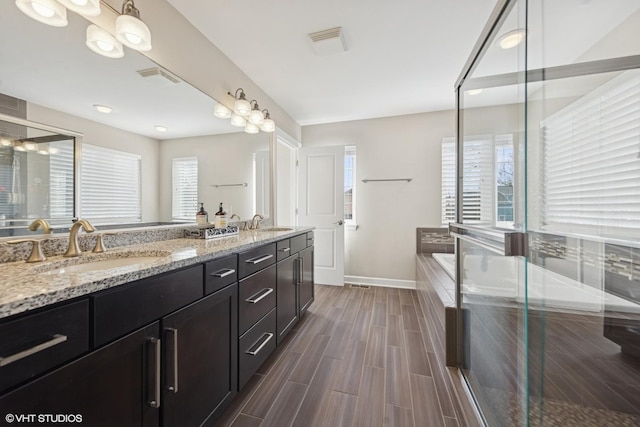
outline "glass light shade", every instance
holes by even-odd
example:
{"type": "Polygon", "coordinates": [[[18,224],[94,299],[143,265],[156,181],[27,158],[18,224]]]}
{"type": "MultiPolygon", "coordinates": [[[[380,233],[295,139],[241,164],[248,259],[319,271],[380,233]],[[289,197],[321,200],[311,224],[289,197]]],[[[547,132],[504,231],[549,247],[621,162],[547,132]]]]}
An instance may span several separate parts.
{"type": "Polygon", "coordinates": [[[93,51],[103,56],[111,58],[120,58],[124,56],[124,52],[122,44],[115,37],[105,30],[93,24],[92,24],[87,27],[86,34],[86,45],[93,51]]]}
{"type": "Polygon", "coordinates": [[[239,115],[244,117],[248,116],[251,111],[251,106],[249,102],[245,99],[239,99],[235,101],[234,106],[234,112],[239,115]]]}
{"type": "Polygon", "coordinates": [[[483,89],[473,89],[466,91],[466,93],[471,96],[477,95],[481,93],[482,93],[483,89]]]}
{"type": "Polygon", "coordinates": [[[524,40],[525,34],[525,30],[517,30],[511,31],[501,36],[497,41],[498,45],[503,49],[510,49],[520,44],[524,40]]]}
{"type": "Polygon", "coordinates": [[[275,130],[275,123],[272,119],[268,118],[263,121],[263,123],[260,127],[260,129],[264,132],[268,132],[268,133],[276,131],[275,130]]]}
{"type": "Polygon", "coordinates": [[[119,15],[116,19],[115,30],[117,39],[125,45],[135,50],[142,51],[147,51],[151,50],[151,34],[149,29],[143,21],[131,15],[119,15]]]}
{"type": "Polygon", "coordinates": [[[61,4],[54,0],[16,0],[15,3],[18,8],[29,17],[45,24],[57,27],[63,27],[68,24],[66,10],[61,4]]]}
{"type": "Polygon", "coordinates": [[[0,146],[11,146],[14,144],[10,140],[5,138],[1,138],[0,141],[0,146]]]}
{"type": "Polygon", "coordinates": [[[230,118],[232,113],[230,109],[225,106],[221,104],[217,103],[214,107],[214,115],[219,118],[230,118]]]}
{"type": "Polygon", "coordinates": [[[247,123],[246,119],[243,117],[237,114],[233,114],[230,121],[231,125],[238,127],[244,127],[247,123]]]}
{"type": "Polygon", "coordinates": [[[16,151],[22,152],[26,151],[26,148],[22,145],[14,145],[13,149],[16,151]]]}
{"type": "Polygon", "coordinates": [[[246,133],[253,134],[255,134],[259,132],[259,127],[254,124],[249,122],[249,123],[246,124],[245,129],[244,129],[246,133]]]}
{"type": "Polygon", "coordinates": [[[52,147],[49,148],[49,153],[52,154],[56,154],[60,151],[56,148],[52,147]]]}
{"type": "Polygon", "coordinates": [[[63,5],[68,9],[79,14],[86,16],[96,16],[100,14],[100,0],[56,0],[63,5]]]}
{"type": "Polygon", "coordinates": [[[262,124],[264,121],[264,115],[261,111],[257,109],[253,109],[250,113],[248,118],[249,122],[253,124],[258,126],[262,124]]]}
{"type": "Polygon", "coordinates": [[[25,142],[24,141],[23,146],[26,150],[33,151],[34,151],[37,149],[37,145],[34,143],[29,142],[25,142]]]}
{"type": "Polygon", "coordinates": [[[38,154],[45,155],[49,155],[49,151],[44,149],[40,150],[37,150],[38,154]]]}

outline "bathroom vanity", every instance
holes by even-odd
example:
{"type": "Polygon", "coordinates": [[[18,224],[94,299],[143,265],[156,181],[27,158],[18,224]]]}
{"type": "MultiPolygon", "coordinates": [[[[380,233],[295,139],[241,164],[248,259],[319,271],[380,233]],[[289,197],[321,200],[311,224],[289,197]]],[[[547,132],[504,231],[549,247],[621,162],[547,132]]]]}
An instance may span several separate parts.
{"type": "Polygon", "coordinates": [[[74,270],[67,266],[71,273],[63,273],[65,260],[56,259],[34,266],[19,262],[1,263],[0,320],[0,407],[9,414],[60,414],[93,426],[190,426],[211,425],[291,329],[313,301],[313,231],[308,227],[284,231],[256,230],[217,240],[176,239],[123,247],[109,252],[116,259],[143,259],[137,264],[91,271],[74,270]]]}

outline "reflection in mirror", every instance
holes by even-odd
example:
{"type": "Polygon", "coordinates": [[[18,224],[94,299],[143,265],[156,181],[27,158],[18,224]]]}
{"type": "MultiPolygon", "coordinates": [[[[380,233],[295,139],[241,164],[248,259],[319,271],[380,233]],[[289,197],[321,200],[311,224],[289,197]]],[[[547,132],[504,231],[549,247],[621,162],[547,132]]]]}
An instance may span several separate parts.
{"type": "MultiPolygon", "coordinates": [[[[0,38],[11,42],[0,45],[0,93],[26,101],[26,119],[72,130],[83,135],[83,143],[137,155],[141,157],[141,221],[146,224],[172,220],[171,208],[164,208],[166,199],[170,205],[173,189],[170,181],[158,180],[158,176],[171,176],[171,166],[161,162],[162,140],[176,141],[190,138],[208,141],[199,152],[201,171],[227,171],[227,178],[237,177],[231,172],[231,165],[243,165],[239,178],[250,185],[242,189],[220,188],[218,194],[211,185],[214,177],[199,176],[197,201],[206,202],[212,214],[220,201],[245,217],[260,211],[268,216],[270,207],[257,198],[269,199],[270,181],[257,181],[263,192],[257,191],[252,172],[247,176],[246,171],[253,171],[254,153],[269,150],[268,142],[263,145],[260,141],[269,140],[265,134],[249,135],[230,125],[228,121],[216,118],[213,114],[216,101],[138,52],[126,48],[124,57],[119,59],[106,58],[92,52],[85,44],[86,29],[90,22],[75,13],[68,14],[68,27],[56,28],[36,22],[20,12],[13,2],[0,2],[0,13],[3,23],[0,27],[0,38]],[[94,105],[106,105],[113,110],[108,114],[98,112],[94,105]],[[231,147],[235,140],[244,148],[236,150],[231,147]],[[156,125],[166,127],[164,132],[157,130],[156,125]],[[215,148],[220,142],[226,149],[215,148]],[[249,151],[244,150],[248,145],[255,148],[249,151]]],[[[66,209],[84,217],[89,210],[84,208],[82,193],[70,197],[66,209]],[[74,210],[73,199],[79,203],[74,210]]],[[[191,156],[190,150],[175,150],[175,156],[191,156]]],[[[195,222],[195,209],[192,216],[186,220],[195,222]]],[[[26,227],[26,221],[14,227],[26,227]]],[[[264,177],[270,176],[267,168],[264,177]]]]}
{"type": "Polygon", "coordinates": [[[35,219],[40,218],[47,219],[51,225],[70,223],[74,216],[74,162],[76,135],[71,132],[50,128],[0,115],[4,120],[0,120],[0,237],[16,235],[16,231],[27,226],[35,219]]]}

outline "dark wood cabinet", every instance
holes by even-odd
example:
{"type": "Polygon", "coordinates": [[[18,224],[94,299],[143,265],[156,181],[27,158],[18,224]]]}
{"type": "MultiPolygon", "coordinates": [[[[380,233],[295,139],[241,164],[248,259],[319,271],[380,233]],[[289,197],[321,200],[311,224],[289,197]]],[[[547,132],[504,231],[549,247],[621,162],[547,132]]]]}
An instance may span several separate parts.
{"type": "Polygon", "coordinates": [[[277,343],[279,344],[299,319],[297,301],[297,274],[298,256],[290,256],[277,264],[277,343]]]}
{"type": "Polygon", "coordinates": [[[298,287],[299,314],[301,317],[314,300],[314,247],[310,246],[303,250],[299,254],[299,261],[298,272],[299,276],[298,287]]]}
{"type": "MultiPolygon", "coordinates": [[[[73,423],[59,423],[66,425],[71,424],[86,425],[94,427],[153,427],[159,425],[160,385],[160,331],[159,322],[155,322],[38,379],[1,397],[0,404],[4,414],[53,414],[74,415],[73,423]]],[[[53,425],[43,421],[42,425],[53,425]]]]}
{"type": "Polygon", "coordinates": [[[163,427],[181,427],[200,426],[209,419],[214,419],[230,402],[236,394],[237,386],[237,350],[238,344],[237,321],[238,292],[237,284],[233,284],[202,299],[162,319],[162,363],[163,367],[162,410],[163,427]]]}

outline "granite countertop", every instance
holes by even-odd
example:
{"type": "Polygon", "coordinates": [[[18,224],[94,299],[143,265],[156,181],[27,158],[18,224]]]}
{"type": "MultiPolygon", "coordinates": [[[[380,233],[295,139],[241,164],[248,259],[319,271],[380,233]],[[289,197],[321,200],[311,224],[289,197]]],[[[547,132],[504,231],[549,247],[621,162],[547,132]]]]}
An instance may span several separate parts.
{"type": "Polygon", "coordinates": [[[208,240],[183,238],[119,247],[100,254],[85,252],[78,258],[51,257],[41,263],[9,262],[0,264],[0,318],[4,318],[12,315],[113,287],[173,270],[205,262],[312,230],[314,227],[293,227],[286,231],[241,231],[238,235],[208,240]],[[88,272],[66,272],[63,268],[85,262],[104,259],[140,257],[155,256],[160,258],[141,259],[141,263],[88,272]]]}

